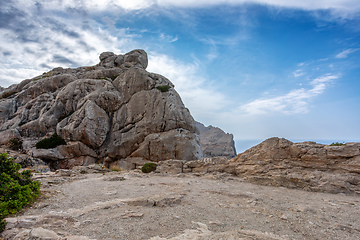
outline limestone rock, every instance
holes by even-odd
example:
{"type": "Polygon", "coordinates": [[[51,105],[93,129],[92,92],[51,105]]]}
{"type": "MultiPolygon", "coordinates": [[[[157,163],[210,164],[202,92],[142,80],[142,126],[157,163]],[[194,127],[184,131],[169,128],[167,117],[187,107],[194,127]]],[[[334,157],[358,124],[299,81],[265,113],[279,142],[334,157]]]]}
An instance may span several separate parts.
{"type": "Polygon", "coordinates": [[[81,141],[86,144],[86,145],[95,149],[101,146],[105,140],[108,133],[110,129],[110,120],[106,112],[95,103],[89,100],[87,100],[85,104],[73,114],[69,117],[61,121],[57,126],[57,131],[61,137],[62,137],[66,140],[73,141],[81,141]]]}
{"type": "Polygon", "coordinates": [[[248,180],[257,183],[276,186],[283,186],[293,188],[299,188],[311,191],[321,191],[335,193],[360,193],[360,162],[360,143],[347,143],[341,146],[332,146],[320,144],[313,142],[294,143],[283,138],[270,138],[230,160],[230,164],[234,167],[236,175],[243,177],[248,180]]]}
{"type": "Polygon", "coordinates": [[[199,131],[200,135],[200,141],[203,152],[204,157],[209,158],[213,157],[224,156],[230,159],[236,156],[235,143],[233,139],[233,135],[225,132],[219,128],[211,126],[205,127],[202,123],[196,122],[196,125],[199,131]]]}
{"type": "MultiPolygon", "coordinates": [[[[183,173],[183,169],[184,163],[187,161],[179,160],[172,160],[172,159],[170,160],[162,161],[158,163],[156,168],[156,172],[164,173],[175,174],[183,173]]],[[[191,160],[190,162],[192,162],[191,160]]]]}
{"type": "Polygon", "coordinates": [[[16,129],[8,129],[10,130],[1,131],[0,134],[0,145],[2,145],[6,144],[12,139],[21,137],[21,136],[18,130],[16,129]]]}
{"type": "Polygon", "coordinates": [[[28,154],[51,163],[53,168],[92,164],[106,159],[107,164],[138,158],[140,162],[153,161],[160,161],[172,158],[184,160],[192,160],[201,158],[202,154],[196,125],[189,111],[184,105],[170,80],[158,74],[150,73],[145,70],[148,64],[147,53],[142,50],[134,50],[123,55],[117,55],[111,52],[100,53],[100,63],[94,66],[71,69],[56,68],[35,78],[25,80],[2,91],[7,93],[0,101],[0,130],[1,144],[6,145],[11,138],[18,137],[22,139],[24,151],[28,154]],[[57,132],[69,145],[50,149],[36,149],[34,145],[40,140],[57,132]],[[161,90],[163,86],[167,86],[165,91],[161,90]]]}
{"type": "Polygon", "coordinates": [[[40,228],[35,228],[30,231],[29,236],[30,234],[30,239],[49,240],[57,240],[61,238],[53,231],[49,230],[39,227],[40,228]]]}

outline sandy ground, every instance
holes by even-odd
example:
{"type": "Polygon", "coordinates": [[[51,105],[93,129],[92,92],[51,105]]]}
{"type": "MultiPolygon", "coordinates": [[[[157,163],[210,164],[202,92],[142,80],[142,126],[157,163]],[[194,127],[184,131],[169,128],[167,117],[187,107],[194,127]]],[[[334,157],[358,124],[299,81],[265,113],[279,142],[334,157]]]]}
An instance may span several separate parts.
{"type": "Polygon", "coordinates": [[[132,172],[113,172],[93,174],[78,174],[74,177],[54,176],[37,176],[43,183],[43,190],[46,197],[24,212],[21,216],[45,216],[48,220],[36,225],[55,231],[59,236],[80,235],[99,240],[118,239],[278,239],[360,239],[360,196],[309,192],[298,190],[256,185],[245,182],[238,178],[224,174],[211,174],[199,176],[192,174],[164,175],[155,173],[145,174],[134,171],[132,172]]]}

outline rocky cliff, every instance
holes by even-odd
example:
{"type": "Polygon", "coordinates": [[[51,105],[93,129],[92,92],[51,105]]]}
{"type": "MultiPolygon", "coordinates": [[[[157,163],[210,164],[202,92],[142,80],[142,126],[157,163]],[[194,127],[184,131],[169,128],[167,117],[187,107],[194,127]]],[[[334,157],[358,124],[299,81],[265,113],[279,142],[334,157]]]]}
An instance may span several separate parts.
{"type": "Polygon", "coordinates": [[[22,143],[22,149],[30,155],[53,163],[53,167],[71,167],[75,165],[84,165],[98,161],[110,163],[115,162],[142,161],[159,161],[172,158],[177,159],[192,160],[201,158],[202,154],[195,122],[176,91],[173,84],[166,78],[158,74],[150,73],[145,70],[148,64],[147,53],[142,50],[134,50],[121,56],[110,52],[101,53],[100,58],[100,63],[94,66],[71,69],[56,68],[35,78],[25,80],[2,91],[0,102],[0,144],[8,144],[11,139],[18,138],[22,143]],[[36,149],[35,145],[39,140],[50,136],[55,133],[66,141],[66,145],[62,145],[52,149],[36,149]]]}
{"type": "Polygon", "coordinates": [[[229,160],[224,157],[207,158],[191,161],[170,160],[159,163],[157,170],[163,173],[194,173],[198,174],[213,173],[229,173],[248,181],[259,184],[300,189],[308,191],[314,191],[336,193],[360,194],[360,143],[348,143],[338,146],[333,146],[320,144],[313,142],[294,143],[283,138],[270,138],[240,154],[236,157],[229,160]]]}
{"type": "Polygon", "coordinates": [[[300,188],[311,191],[322,191],[336,193],[340,192],[349,193],[356,193],[360,194],[360,143],[348,143],[338,146],[334,146],[319,144],[315,142],[310,142],[294,143],[283,138],[270,138],[230,160],[234,173],[252,182],[269,185],[296,188],[300,188]]]}
{"type": "Polygon", "coordinates": [[[205,127],[202,123],[196,122],[196,125],[199,130],[200,134],[200,138],[201,146],[203,151],[204,157],[213,157],[224,156],[228,158],[232,158],[236,156],[236,152],[235,145],[232,134],[226,133],[221,129],[216,127],[210,126],[205,127]]]}

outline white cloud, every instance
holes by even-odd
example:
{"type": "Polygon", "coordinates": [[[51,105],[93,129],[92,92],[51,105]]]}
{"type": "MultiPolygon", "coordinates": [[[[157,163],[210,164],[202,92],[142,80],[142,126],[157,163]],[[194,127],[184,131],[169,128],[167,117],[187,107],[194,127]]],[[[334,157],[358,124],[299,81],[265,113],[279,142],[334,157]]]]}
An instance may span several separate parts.
{"type": "Polygon", "coordinates": [[[279,113],[290,114],[307,113],[309,101],[316,96],[324,92],[328,85],[330,83],[334,80],[339,78],[339,76],[335,75],[328,74],[313,80],[310,83],[312,87],[311,89],[306,89],[304,88],[293,90],[286,94],[281,96],[265,99],[258,99],[244,105],[239,108],[244,111],[248,114],[253,115],[272,113],[277,112],[279,113]]]}
{"type": "Polygon", "coordinates": [[[169,56],[152,52],[149,52],[149,65],[147,69],[148,71],[157,73],[163,75],[175,84],[175,88],[180,95],[185,104],[191,111],[196,120],[200,118],[205,119],[212,116],[215,112],[224,110],[229,103],[230,103],[226,96],[216,90],[216,87],[212,86],[210,82],[202,76],[200,67],[197,62],[188,64],[182,62],[174,59],[169,56]]]}
{"type": "Polygon", "coordinates": [[[256,3],[276,6],[285,7],[296,8],[300,8],[309,10],[324,9],[342,9],[350,11],[360,8],[360,4],[358,0],[346,0],[348,1],[340,0],[316,0],[318,1],[310,0],[291,0],[293,1],[285,0],[199,0],[195,1],[191,0],[184,0],[180,1],[176,0],[159,0],[156,2],[160,5],[172,6],[191,7],[197,7],[206,5],[207,6],[211,5],[226,4],[232,4],[234,5],[246,3],[256,3]]]}
{"type": "Polygon", "coordinates": [[[336,55],[336,58],[347,58],[349,54],[350,54],[359,50],[360,50],[359,48],[354,49],[350,48],[351,49],[347,49],[343,51],[336,55]]]}
{"type": "Polygon", "coordinates": [[[126,0],[87,0],[85,1],[73,0],[51,1],[45,0],[14,0],[19,4],[25,7],[33,7],[37,3],[46,8],[56,10],[61,8],[64,9],[81,9],[94,12],[103,11],[115,11],[119,8],[127,10],[137,10],[152,7],[191,7],[189,8],[198,7],[202,7],[213,6],[223,4],[238,5],[251,3],[290,8],[298,8],[308,10],[312,10],[329,9],[353,12],[360,10],[360,2],[357,0],[316,0],[318,1],[310,0],[232,0],[199,0],[195,1],[191,0],[130,0],[132,1],[126,0]]]}
{"type": "Polygon", "coordinates": [[[305,73],[300,69],[297,70],[293,72],[294,77],[299,77],[304,75],[305,73]]]}
{"type": "Polygon", "coordinates": [[[86,28],[81,21],[75,21],[71,18],[61,17],[54,15],[45,13],[39,16],[34,12],[28,12],[21,18],[15,18],[11,24],[15,26],[0,29],[1,52],[7,54],[0,57],[0,85],[5,87],[24,79],[36,76],[55,67],[75,67],[87,65],[93,65],[97,63],[99,54],[105,51],[112,51],[117,53],[121,53],[134,48],[134,36],[127,33],[127,29],[117,29],[116,34],[111,33],[96,23],[89,18],[86,28]],[[18,31],[13,27],[19,27],[18,31]],[[27,25],[23,25],[25,21],[27,25]],[[35,28],[30,26],[37,26],[35,28]]]}
{"type": "Polygon", "coordinates": [[[176,42],[178,39],[179,38],[175,36],[175,37],[161,33],[160,35],[160,39],[164,40],[164,41],[172,43],[172,42],[176,42]]]}

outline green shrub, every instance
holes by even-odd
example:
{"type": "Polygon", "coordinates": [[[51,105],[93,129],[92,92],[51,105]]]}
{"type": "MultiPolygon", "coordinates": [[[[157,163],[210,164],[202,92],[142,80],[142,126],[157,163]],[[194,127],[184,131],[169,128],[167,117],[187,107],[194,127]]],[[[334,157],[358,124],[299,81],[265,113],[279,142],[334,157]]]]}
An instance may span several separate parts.
{"type": "Polygon", "coordinates": [[[12,139],[8,142],[8,144],[9,148],[13,150],[20,150],[22,147],[22,140],[19,138],[14,138],[12,139]]]}
{"type": "Polygon", "coordinates": [[[54,148],[60,145],[66,145],[66,143],[64,139],[63,139],[55,133],[49,138],[45,138],[40,141],[35,145],[37,149],[47,149],[54,148]]]}
{"type": "Polygon", "coordinates": [[[4,92],[0,97],[0,99],[5,98],[7,98],[17,93],[17,91],[11,91],[7,92],[4,92]]]}
{"type": "Polygon", "coordinates": [[[157,165],[154,163],[145,163],[142,167],[142,169],[141,169],[143,173],[149,173],[156,170],[157,165]]]}
{"type": "Polygon", "coordinates": [[[172,87],[168,85],[162,85],[164,86],[159,86],[156,88],[162,92],[166,92],[170,90],[169,89],[172,87]]]}
{"type": "Polygon", "coordinates": [[[113,171],[123,171],[123,169],[122,169],[118,166],[115,165],[111,167],[110,170],[113,171]]]}
{"type": "Polygon", "coordinates": [[[332,142],[334,143],[330,144],[330,146],[342,146],[346,144],[344,143],[336,142],[332,142]]]}
{"type": "Polygon", "coordinates": [[[19,174],[20,165],[14,162],[13,158],[8,158],[8,154],[4,153],[0,155],[0,232],[2,232],[6,225],[4,218],[11,214],[13,214],[17,212],[34,201],[40,194],[40,183],[31,179],[31,171],[29,170],[23,171],[19,174]]]}

